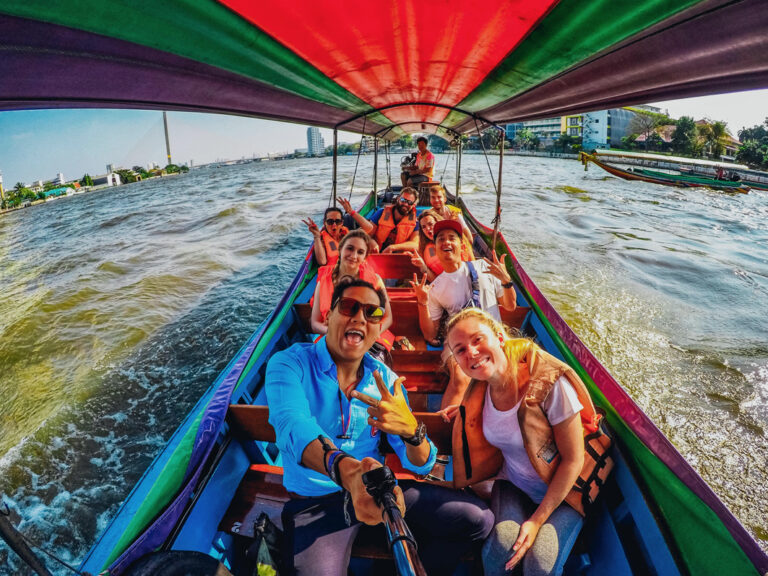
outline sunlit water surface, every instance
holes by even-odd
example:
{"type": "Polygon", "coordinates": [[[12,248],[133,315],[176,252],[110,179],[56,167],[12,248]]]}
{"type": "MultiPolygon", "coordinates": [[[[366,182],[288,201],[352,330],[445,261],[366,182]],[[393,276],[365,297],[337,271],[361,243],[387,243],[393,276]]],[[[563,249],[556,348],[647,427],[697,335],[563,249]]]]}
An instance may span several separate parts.
{"type": "MultiPolygon", "coordinates": [[[[331,163],[327,158],[253,164],[196,171],[184,176],[154,180],[55,201],[0,217],[0,490],[22,532],[73,564],[81,559],[155,455],[195,402],[272,308],[293,277],[311,239],[300,219],[319,216],[328,203],[331,163]]],[[[615,179],[593,168],[586,174],[577,162],[559,159],[507,157],[505,161],[502,230],[521,263],[559,312],[768,551],[768,220],[768,193],[734,196],[707,190],[684,190],[615,179]]],[[[464,156],[461,188],[474,214],[487,223],[495,203],[487,164],[481,156],[464,156]]],[[[371,188],[372,157],[361,159],[352,203],[371,188]]],[[[0,545],[0,574],[24,573],[17,560],[0,545]]],[[[348,196],[355,158],[340,159],[340,189],[348,196]]],[[[438,174],[454,189],[453,157],[438,156],[438,174]]]]}

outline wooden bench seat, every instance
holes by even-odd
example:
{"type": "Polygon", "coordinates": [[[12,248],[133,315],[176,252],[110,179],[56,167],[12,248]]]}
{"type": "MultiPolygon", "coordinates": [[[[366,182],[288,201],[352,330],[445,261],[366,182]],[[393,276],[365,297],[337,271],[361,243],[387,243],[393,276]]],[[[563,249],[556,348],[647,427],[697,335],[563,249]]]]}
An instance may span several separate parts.
{"type": "Polygon", "coordinates": [[[367,259],[372,265],[381,278],[386,279],[407,280],[411,280],[416,273],[421,278],[420,270],[411,263],[411,257],[406,254],[370,254],[367,259]]]}

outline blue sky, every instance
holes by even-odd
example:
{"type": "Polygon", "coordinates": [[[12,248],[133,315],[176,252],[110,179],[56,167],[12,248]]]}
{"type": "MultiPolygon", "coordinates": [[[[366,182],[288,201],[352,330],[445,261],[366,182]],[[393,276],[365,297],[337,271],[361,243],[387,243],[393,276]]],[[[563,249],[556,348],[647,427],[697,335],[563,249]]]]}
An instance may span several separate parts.
{"type": "MultiPolygon", "coordinates": [[[[48,180],[61,171],[67,179],[81,178],[85,172],[95,175],[105,173],[107,164],[128,167],[139,165],[145,166],[150,162],[165,164],[165,154],[161,112],[121,110],[44,110],[0,112],[0,170],[5,188],[11,188],[18,182],[30,183],[37,179],[48,180]]],[[[198,164],[216,160],[265,155],[269,153],[287,152],[306,147],[306,126],[222,115],[169,112],[168,117],[173,160],[178,163],[193,161],[198,164]]],[[[768,90],[762,90],[658,103],[654,104],[668,110],[671,116],[691,115],[696,119],[704,117],[726,121],[734,136],[742,127],[760,124],[768,115],[768,90]]],[[[343,132],[340,141],[355,142],[358,136],[343,132]]],[[[332,131],[321,129],[327,145],[332,141],[332,131]]]]}

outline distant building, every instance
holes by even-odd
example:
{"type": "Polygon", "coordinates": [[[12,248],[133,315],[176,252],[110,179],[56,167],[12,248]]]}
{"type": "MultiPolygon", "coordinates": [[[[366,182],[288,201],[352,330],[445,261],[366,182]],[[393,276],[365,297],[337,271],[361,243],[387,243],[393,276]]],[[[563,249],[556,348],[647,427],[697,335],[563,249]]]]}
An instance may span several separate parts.
{"type": "Polygon", "coordinates": [[[564,116],[555,118],[528,121],[506,125],[506,138],[513,142],[521,130],[527,129],[540,140],[541,146],[546,147],[551,145],[563,134],[573,137],[582,137],[582,146],[584,150],[605,149],[621,145],[623,138],[631,134],[630,123],[636,114],[636,110],[640,110],[660,114],[664,112],[659,108],[647,105],[638,105],[631,107],[611,109],[564,116]]]}
{"type": "Polygon", "coordinates": [[[114,169],[113,164],[107,164],[106,167],[106,171],[108,174],[114,172],[114,169]]]}
{"type": "Polygon", "coordinates": [[[307,147],[309,156],[320,156],[325,154],[325,147],[324,140],[320,133],[319,129],[316,127],[309,127],[307,130],[307,147]]]}
{"type": "Polygon", "coordinates": [[[521,130],[529,130],[533,136],[538,138],[541,146],[549,146],[561,136],[561,117],[556,118],[552,118],[528,121],[506,125],[505,130],[507,140],[514,142],[521,130]]]}
{"type": "Polygon", "coordinates": [[[361,140],[361,152],[364,153],[373,151],[375,146],[375,138],[372,136],[364,136],[361,140]]]}
{"type": "Polygon", "coordinates": [[[92,177],[94,187],[95,186],[117,186],[121,184],[120,176],[115,173],[108,173],[108,174],[92,177]]]}

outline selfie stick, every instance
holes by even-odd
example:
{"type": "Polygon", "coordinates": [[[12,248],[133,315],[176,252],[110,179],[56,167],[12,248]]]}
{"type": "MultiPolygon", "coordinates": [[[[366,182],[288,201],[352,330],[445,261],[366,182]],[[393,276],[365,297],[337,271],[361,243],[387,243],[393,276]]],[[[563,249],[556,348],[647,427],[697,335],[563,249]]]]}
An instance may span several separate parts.
{"type": "Polygon", "coordinates": [[[418,556],[416,542],[403,518],[399,508],[397,507],[396,500],[393,490],[397,482],[390,468],[383,466],[363,474],[362,479],[366,487],[367,492],[372,496],[376,504],[383,509],[383,518],[386,529],[389,546],[394,558],[397,573],[401,576],[428,576],[418,556]]]}

